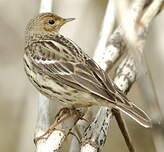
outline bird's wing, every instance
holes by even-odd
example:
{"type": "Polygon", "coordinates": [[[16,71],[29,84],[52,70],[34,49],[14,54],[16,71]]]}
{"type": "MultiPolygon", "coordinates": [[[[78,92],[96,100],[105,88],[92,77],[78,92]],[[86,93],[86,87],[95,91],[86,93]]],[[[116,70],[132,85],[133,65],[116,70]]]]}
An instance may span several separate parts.
{"type": "MultiPolygon", "coordinates": [[[[76,58],[71,60],[70,62],[65,60],[64,57],[62,60],[63,54],[62,50],[67,49],[60,44],[58,44],[58,46],[60,45],[60,52],[58,55],[61,57],[55,57],[55,54],[52,59],[51,54],[50,56],[44,58],[49,59],[51,60],[46,60],[42,58],[38,55],[34,55],[35,57],[34,62],[35,66],[39,68],[48,75],[60,83],[66,84],[67,85],[78,90],[82,90],[82,91],[90,93],[106,100],[115,106],[112,106],[120,110],[128,115],[143,126],[148,127],[151,125],[149,117],[140,109],[127,99],[127,97],[117,88],[113,82],[109,77],[91,58],[87,57],[84,61],[76,58]],[[59,55],[61,54],[62,56],[59,55]]],[[[40,45],[40,49],[44,52],[53,52],[52,48],[53,48],[57,47],[52,45],[55,43],[51,43],[43,42],[47,44],[42,44],[40,45]]],[[[81,54],[84,56],[87,54],[81,54]]]]}
{"type": "MultiPolygon", "coordinates": [[[[51,56],[54,50],[51,50],[53,46],[49,46],[50,43],[44,42],[46,45],[42,43],[41,45],[41,43],[37,46],[40,46],[41,52],[45,52],[43,57],[37,52],[33,54],[33,59],[32,59],[34,66],[45,73],[59,83],[61,83],[69,86],[75,89],[90,93],[94,95],[109,101],[110,102],[115,104],[115,100],[114,95],[110,94],[108,90],[100,80],[102,77],[93,72],[93,68],[89,65],[88,65],[81,61],[75,60],[77,61],[73,60],[71,62],[67,61],[61,57],[59,57],[61,52],[61,56],[63,56],[61,51],[59,54],[55,54],[52,59],[51,56]],[[51,51],[48,53],[46,52],[51,51]]],[[[62,45],[61,47],[60,45],[60,51],[61,49],[62,45]]],[[[67,48],[62,48],[65,49],[67,48]]]]}
{"type": "Polygon", "coordinates": [[[115,97],[115,104],[117,108],[115,109],[118,109],[123,112],[129,116],[141,125],[145,127],[152,127],[151,120],[145,112],[139,108],[127,98],[125,94],[117,87],[106,73],[92,60],[88,60],[88,63],[94,72],[94,75],[98,76],[99,79],[104,85],[108,90],[109,91],[108,93],[115,97]]]}

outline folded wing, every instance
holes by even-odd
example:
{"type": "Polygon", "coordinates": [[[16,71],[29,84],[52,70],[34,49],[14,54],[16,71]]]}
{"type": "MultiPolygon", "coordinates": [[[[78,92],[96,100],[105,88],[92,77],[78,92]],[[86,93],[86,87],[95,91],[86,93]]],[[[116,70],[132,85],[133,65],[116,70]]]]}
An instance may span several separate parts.
{"type": "MultiPolygon", "coordinates": [[[[44,60],[37,54],[34,55],[36,59],[33,59],[33,64],[54,79],[54,80],[67,85],[73,88],[86,92],[90,93],[106,100],[107,106],[111,106],[121,111],[129,116],[144,127],[150,127],[151,125],[151,121],[149,117],[147,116],[145,112],[144,112],[131,102],[129,101],[123,92],[121,92],[109,77],[94,61],[85,54],[83,52],[82,56],[87,56],[85,61],[79,60],[78,61],[78,57],[73,60],[72,58],[70,62],[69,59],[66,61],[63,56],[59,57],[60,53],[59,53],[57,58],[55,58],[55,53],[54,55],[50,57],[50,62],[48,62],[50,55],[46,57],[45,56],[46,60],[44,60]]],[[[65,46],[64,46],[58,42],[52,43],[48,42],[48,43],[45,41],[46,44],[40,44],[41,53],[42,52],[46,51],[45,52],[49,51],[51,54],[55,51],[51,49],[53,49],[57,47],[52,45],[58,43],[58,48],[60,45],[60,50],[62,55],[63,55],[62,51],[68,49],[70,49],[65,46]]],[[[76,49],[78,49],[77,46],[76,49]]]]}

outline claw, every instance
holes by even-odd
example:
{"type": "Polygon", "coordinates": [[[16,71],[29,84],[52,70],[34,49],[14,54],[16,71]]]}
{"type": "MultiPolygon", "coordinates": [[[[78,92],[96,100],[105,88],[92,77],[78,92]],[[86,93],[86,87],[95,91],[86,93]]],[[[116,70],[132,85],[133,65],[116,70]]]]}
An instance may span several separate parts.
{"type": "Polygon", "coordinates": [[[47,140],[48,138],[49,137],[44,137],[44,135],[37,137],[33,139],[35,146],[36,146],[38,141],[40,140],[44,140],[42,139],[47,140]]]}

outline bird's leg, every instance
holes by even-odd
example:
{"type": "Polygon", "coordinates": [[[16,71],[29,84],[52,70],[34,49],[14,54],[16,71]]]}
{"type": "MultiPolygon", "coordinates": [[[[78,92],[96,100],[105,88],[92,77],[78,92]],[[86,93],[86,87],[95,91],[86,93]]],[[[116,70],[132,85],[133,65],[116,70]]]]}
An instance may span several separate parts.
{"type": "Polygon", "coordinates": [[[81,112],[77,109],[73,107],[68,108],[67,107],[60,109],[60,110],[55,117],[55,121],[44,134],[40,136],[35,138],[34,141],[35,145],[37,141],[42,139],[46,139],[44,140],[48,139],[48,137],[52,134],[54,130],[59,130],[63,132],[64,132],[64,130],[56,128],[56,127],[62,123],[67,119],[70,117],[73,117],[71,116],[76,115],[78,117],[77,121],[80,119],[84,120],[83,119],[83,114],[81,114],[81,112]]]}
{"type": "Polygon", "coordinates": [[[67,107],[60,109],[60,110],[55,117],[55,121],[56,120],[58,124],[56,125],[59,125],[61,123],[65,120],[74,115],[76,115],[78,117],[78,121],[79,119],[87,121],[87,120],[83,118],[84,114],[76,107],[72,106],[73,107],[67,107]]]}
{"type": "Polygon", "coordinates": [[[67,108],[69,107],[63,107],[65,108],[61,108],[57,114],[56,113],[55,119],[57,122],[66,114],[70,114],[71,112],[72,107],[67,108]]]}

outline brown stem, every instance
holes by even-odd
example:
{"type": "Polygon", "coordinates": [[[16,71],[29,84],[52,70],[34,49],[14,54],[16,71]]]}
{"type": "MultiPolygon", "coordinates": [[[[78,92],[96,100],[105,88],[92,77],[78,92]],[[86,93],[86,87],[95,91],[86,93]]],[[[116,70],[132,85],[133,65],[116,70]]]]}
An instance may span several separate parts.
{"type": "Polygon", "coordinates": [[[113,109],[112,110],[112,111],[116,119],[118,125],[124,138],[128,148],[130,152],[135,152],[135,149],[132,143],[132,141],[128,132],[128,130],[126,126],[126,124],[123,118],[122,117],[121,112],[117,110],[113,109]]]}

